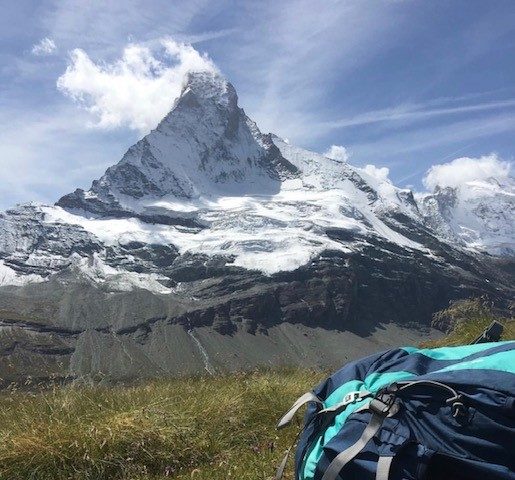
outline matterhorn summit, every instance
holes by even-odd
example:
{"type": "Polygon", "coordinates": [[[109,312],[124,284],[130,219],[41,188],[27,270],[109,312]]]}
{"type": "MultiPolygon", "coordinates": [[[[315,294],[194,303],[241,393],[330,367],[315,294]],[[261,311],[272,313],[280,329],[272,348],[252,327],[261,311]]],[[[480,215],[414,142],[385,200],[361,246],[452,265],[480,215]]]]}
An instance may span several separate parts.
{"type": "Polygon", "coordinates": [[[58,204],[64,207],[97,211],[100,203],[111,209],[134,209],[134,199],[142,199],[137,205],[142,209],[152,206],[152,199],[167,197],[186,200],[213,197],[222,195],[267,194],[278,193],[281,179],[296,174],[295,167],[282,158],[269,136],[263,135],[238,105],[238,98],[233,86],[218,74],[209,72],[188,73],[180,95],[171,110],[153,131],[129,149],[120,162],[107,170],[103,177],[94,182],[90,190],[86,192],[79,190],[61,199],[58,204]]]}

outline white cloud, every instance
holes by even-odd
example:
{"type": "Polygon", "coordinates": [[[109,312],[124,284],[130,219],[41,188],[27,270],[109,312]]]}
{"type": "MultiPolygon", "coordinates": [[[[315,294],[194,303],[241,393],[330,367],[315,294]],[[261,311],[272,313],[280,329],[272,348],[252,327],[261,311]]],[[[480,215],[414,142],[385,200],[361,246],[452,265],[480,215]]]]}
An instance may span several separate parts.
{"type": "Polygon", "coordinates": [[[390,181],[388,177],[389,175],[389,168],[385,167],[377,167],[374,165],[369,164],[362,168],[364,172],[377,180],[382,182],[385,181],[390,181]]]}
{"type": "Polygon", "coordinates": [[[39,56],[43,56],[50,55],[55,52],[57,48],[55,42],[50,38],[46,37],[36,44],[34,44],[31,51],[33,55],[39,56]]]}
{"type": "Polygon", "coordinates": [[[332,145],[323,155],[329,158],[342,161],[347,162],[350,156],[349,152],[348,151],[344,146],[338,145],[332,145]]]}
{"type": "Polygon", "coordinates": [[[510,163],[499,159],[497,155],[492,153],[492,154],[476,158],[464,157],[458,158],[448,163],[433,166],[427,171],[423,181],[426,188],[433,190],[436,186],[445,187],[459,187],[470,181],[485,180],[491,177],[499,179],[503,179],[508,177],[510,173],[510,163]]]}
{"type": "Polygon", "coordinates": [[[189,71],[217,71],[216,65],[206,56],[200,53],[188,44],[178,43],[168,37],[152,43],[152,48],[144,44],[130,44],[124,49],[122,57],[113,63],[95,63],[82,49],[76,49],[71,52],[71,61],[65,72],[57,81],[58,89],[85,107],[96,119],[95,126],[105,129],[126,126],[144,133],[155,127],[171,108],[174,100],[179,94],[185,74],[189,71]]]}

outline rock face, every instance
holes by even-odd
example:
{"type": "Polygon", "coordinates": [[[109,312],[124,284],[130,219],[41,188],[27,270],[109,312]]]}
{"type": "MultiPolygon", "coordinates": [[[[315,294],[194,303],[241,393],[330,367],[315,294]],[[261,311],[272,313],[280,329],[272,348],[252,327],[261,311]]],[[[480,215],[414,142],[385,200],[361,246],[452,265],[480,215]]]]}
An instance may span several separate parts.
{"type": "Polygon", "coordinates": [[[428,333],[432,315],[451,300],[486,294],[501,305],[513,298],[513,203],[509,193],[476,196],[474,202],[461,202],[463,192],[440,190],[421,199],[352,165],[295,147],[275,136],[262,134],[239,106],[233,86],[216,74],[196,73],[188,76],[182,93],[167,116],[86,191],[80,189],[61,198],[55,205],[24,204],[0,214],[0,375],[4,383],[30,375],[36,378],[62,377],[129,378],[231,370],[267,365],[329,366],[380,348],[418,341],[428,333]],[[480,225],[473,237],[463,235],[461,219],[466,208],[468,225],[480,225]],[[482,251],[508,255],[501,260],[482,251]]]}

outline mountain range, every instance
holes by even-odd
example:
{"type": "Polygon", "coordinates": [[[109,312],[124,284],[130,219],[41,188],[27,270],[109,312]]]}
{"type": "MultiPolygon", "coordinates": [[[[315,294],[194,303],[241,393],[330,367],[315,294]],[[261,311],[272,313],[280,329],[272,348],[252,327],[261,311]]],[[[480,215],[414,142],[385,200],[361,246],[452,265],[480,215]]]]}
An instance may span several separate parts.
{"type": "Polygon", "coordinates": [[[264,134],[239,106],[235,88],[218,74],[209,72],[190,73],[173,107],[154,130],[140,140],[88,190],[77,189],[51,205],[28,203],[0,213],[0,376],[5,383],[29,375],[39,379],[91,377],[120,379],[234,370],[267,365],[327,366],[389,345],[416,342],[430,334],[432,315],[456,299],[487,295],[501,307],[513,301],[515,190],[513,178],[469,182],[458,188],[436,186],[432,193],[418,194],[397,187],[371,167],[357,168],[344,161],[299,148],[273,134],[264,134]]]}

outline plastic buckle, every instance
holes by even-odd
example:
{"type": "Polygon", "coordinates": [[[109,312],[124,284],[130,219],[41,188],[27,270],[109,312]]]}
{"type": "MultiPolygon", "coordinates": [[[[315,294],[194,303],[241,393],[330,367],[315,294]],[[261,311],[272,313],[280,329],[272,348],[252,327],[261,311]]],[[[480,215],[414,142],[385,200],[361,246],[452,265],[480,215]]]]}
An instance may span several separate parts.
{"type": "Polygon", "coordinates": [[[343,401],[345,403],[352,403],[359,399],[360,395],[358,391],[354,391],[349,393],[344,396],[343,401]]]}
{"type": "Polygon", "coordinates": [[[399,386],[397,382],[394,382],[390,384],[390,385],[386,387],[385,392],[390,393],[394,393],[398,392],[399,388],[399,386]]]}
{"type": "Polygon", "coordinates": [[[398,406],[395,401],[395,395],[391,394],[382,394],[371,400],[369,407],[372,411],[381,415],[388,416],[394,415],[398,410],[398,406]]]}

